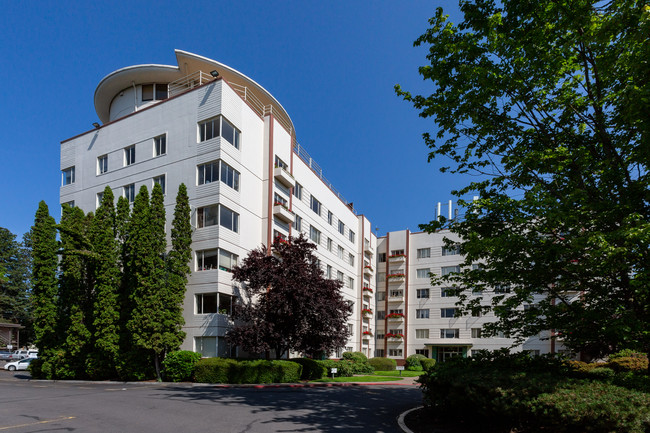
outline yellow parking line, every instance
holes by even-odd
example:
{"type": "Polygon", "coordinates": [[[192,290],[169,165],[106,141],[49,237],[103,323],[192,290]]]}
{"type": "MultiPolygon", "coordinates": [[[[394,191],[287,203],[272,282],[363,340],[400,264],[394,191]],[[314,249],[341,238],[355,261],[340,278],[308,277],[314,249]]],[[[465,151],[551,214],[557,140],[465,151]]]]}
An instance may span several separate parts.
{"type": "Polygon", "coordinates": [[[62,417],[57,419],[47,420],[24,424],[10,426],[0,427],[0,430],[6,430],[16,428],[24,427],[34,425],[50,423],[60,421],[75,419],[77,417],[73,416],[68,416],[70,417],[62,417]]]}

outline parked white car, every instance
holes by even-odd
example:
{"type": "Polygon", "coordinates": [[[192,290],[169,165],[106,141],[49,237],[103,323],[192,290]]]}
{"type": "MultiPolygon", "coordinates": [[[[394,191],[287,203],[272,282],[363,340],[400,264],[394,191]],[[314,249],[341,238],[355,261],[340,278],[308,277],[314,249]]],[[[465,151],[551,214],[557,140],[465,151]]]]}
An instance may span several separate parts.
{"type": "Polygon", "coordinates": [[[12,354],[10,358],[12,361],[19,360],[26,358],[37,358],[38,356],[38,349],[31,349],[27,350],[15,350],[12,354]]]}
{"type": "Polygon", "coordinates": [[[32,361],[37,358],[26,358],[21,360],[13,362],[8,362],[4,365],[4,369],[7,370],[11,371],[22,370],[27,370],[27,369],[32,361]]]}

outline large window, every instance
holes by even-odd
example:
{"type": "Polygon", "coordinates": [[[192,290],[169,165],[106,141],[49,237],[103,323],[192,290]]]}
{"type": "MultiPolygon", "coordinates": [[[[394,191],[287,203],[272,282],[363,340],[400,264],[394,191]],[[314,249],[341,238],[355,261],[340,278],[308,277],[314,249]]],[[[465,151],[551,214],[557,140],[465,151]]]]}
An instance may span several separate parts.
{"type": "Polygon", "coordinates": [[[442,267],[441,270],[441,275],[444,276],[448,275],[452,273],[459,273],[460,271],[460,266],[448,266],[446,267],[442,267]]]}
{"type": "Polygon", "coordinates": [[[154,157],[157,157],[166,154],[166,135],[164,134],[162,135],[154,138],[154,157]]]}
{"type": "Polygon", "coordinates": [[[429,350],[427,349],[416,349],[415,352],[417,354],[425,356],[427,358],[429,358],[429,350]]]}
{"type": "Polygon", "coordinates": [[[196,314],[212,314],[217,313],[231,316],[234,296],[222,293],[203,293],[196,295],[196,314]]]}
{"type": "Polygon", "coordinates": [[[75,167],[73,166],[66,169],[62,170],[62,184],[63,186],[75,183],[75,167]]]}
{"type": "Polygon", "coordinates": [[[240,143],[240,131],[235,128],[231,123],[221,116],[199,123],[199,140],[202,142],[220,136],[230,143],[236,148],[239,149],[240,143]]]}
{"type": "Polygon", "coordinates": [[[135,186],[134,184],[130,184],[123,187],[123,196],[130,202],[128,203],[133,203],[135,199],[135,186]]]}
{"type": "Polygon", "coordinates": [[[207,337],[194,337],[194,351],[200,353],[202,357],[217,357],[217,337],[207,337]]]}
{"type": "Polygon", "coordinates": [[[134,164],[136,161],[136,155],[135,150],[136,152],[135,144],[124,149],[124,166],[128,166],[134,164]]]}
{"type": "Polygon", "coordinates": [[[441,317],[444,318],[454,318],[456,315],[457,309],[455,308],[442,308],[441,311],[441,317]]]}
{"type": "Polygon", "coordinates": [[[427,289],[417,289],[416,293],[416,297],[422,299],[431,297],[430,296],[430,289],[426,288],[427,289]]]}
{"type": "Polygon", "coordinates": [[[421,319],[428,319],[430,310],[428,309],[416,309],[416,318],[421,319]]]}
{"type": "Polygon", "coordinates": [[[444,287],[442,288],[441,289],[441,297],[451,297],[455,296],[453,290],[454,292],[454,289],[450,287],[444,287]]]}
{"type": "Polygon", "coordinates": [[[482,338],[482,329],[480,328],[471,328],[471,334],[472,338],[482,338]]]}
{"type": "Polygon", "coordinates": [[[196,254],[197,271],[219,269],[231,272],[233,267],[237,264],[238,256],[225,250],[224,249],[213,249],[197,251],[196,254]]]}
{"type": "Polygon", "coordinates": [[[401,357],[403,352],[403,350],[401,349],[389,349],[389,356],[394,357],[401,357]]]}
{"type": "Polygon", "coordinates": [[[440,336],[441,339],[458,339],[459,337],[459,329],[441,329],[440,336]]]}
{"type": "Polygon", "coordinates": [[[197,227],[202,228],[217,225],[218,223],[218,205],[217,204],[213,205],[201,207],[197,209],[197,227]]]}
{"type": "Polygon", "coordinates": [[[430,270],[429,268],[424,268],[422,269],[417,269],[416,274],[416,278],[421,279],[425,278],[429,278],[430,270]]]}
{"type": "Polygon", "coordinates": [[[221,226],[233,231],[234,232],[238,232],[238,228],[239,214],[222,205],[220,205],[219,219],[219,223],[221,226]]]}
{"type": "Polygon", "coordinates": [[[418,259],[425,258],[430,258],[430,248],[423,248],[421,249],[417,249],[417,257],[418,259]]]}
{"type": "Polygon", "coordinates": [[[379,263],[383,263],[386,262],[386,253],[378,253],[378,261],[379,263]]]}
{"type": "Polygon", "coordinates": [[[198,185],[208,184],[216,181],[220,178],[223,183],[238,191],[239,189],[239,183],[240,173],[229,165],[222,161],[215,161],[197,166],[198,174],[198,185]],[[222,176],[218,176],[220,172],[222,176]]]}
{"type": "Polygon", "coordinates": [[[103,174],[107,172],[108,170],[108,155],[103,155],[97,158],[97,173],[99,174],[103,174]]]}
{"type": "Polygon", "coordinates": [[[456,255],[460,254],[460,246],[456,245],[455,246],[449,247],[442,247],[442,256],[447,256],[456,255]]]}
{"type": "Polygon", "coordinates": [[[161,175],[153,178],[153,185],[158,184],[161,186],[163,194],[166,194],[166,177],[165,175],[161,175]]]}
{"type": "Polygon", "coordinates": [[[416,339],[428,339],[429,337],[429,329],[416,329],[416,339]]]}
{"type": "Polygon", "coordinates": [[[168,85],[161,83],[157,83],[155,84],[146,84],[142,85],[142,101],[162,100],[167,99],[168,95],[168,85]]]}
{"type": "Polygon", "coordinates": [[[313,211],[318,215],[320,216],[321,214],[321,204],[312,194],[310,201],[310,206],[313,211]]]}
{"type": "Polygon", "coordinates": [[[318,245],[320,242],[321,233],[315,226],[311,225],[310,228],[310,239],[318,245]]]}

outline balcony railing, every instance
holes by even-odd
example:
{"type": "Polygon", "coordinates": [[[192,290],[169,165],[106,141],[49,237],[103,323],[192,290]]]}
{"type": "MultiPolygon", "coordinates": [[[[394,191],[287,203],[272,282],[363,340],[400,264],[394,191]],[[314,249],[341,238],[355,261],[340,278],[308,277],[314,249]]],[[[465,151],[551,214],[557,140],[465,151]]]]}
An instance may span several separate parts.
{"type": "Polygon", "coordinates": [[[290,224],[294,222],[295,216],[293,212],[286,208],[283,204],[279,203],[275,203],[273,207],[273,215],[285,222],[290,224]]]}
{"type": "Polygon", "coordinates": [[[295,186],[295,180],[291,174],[288,171],[281,167],[274,167],[274,177],[280,182],[286,186],[290,188],[295,186]]]}

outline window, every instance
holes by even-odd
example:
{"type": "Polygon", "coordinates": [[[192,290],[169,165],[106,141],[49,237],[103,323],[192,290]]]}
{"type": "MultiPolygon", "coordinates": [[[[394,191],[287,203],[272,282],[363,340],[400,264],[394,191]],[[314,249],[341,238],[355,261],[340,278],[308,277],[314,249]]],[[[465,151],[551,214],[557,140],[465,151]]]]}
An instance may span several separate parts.
{"type": "Polygon", "coordinates": [[[136,160],[135,157],[135,152],[136,150],[135,145],[128,147],[124,149],[124,166],[128,166],[134,164],[136,160]]]}
{"type": "Polygon", "coordinates": [[[202,357],[217,357],[217,337],[194,337],[194,351],[200,353],[202,357]]]}
{"type": "Polygon", "coordinates": [[[303,188],[300,184],[296,182],[293,188],[293,194],[298,200],[302,200],[302,192],[303,188]]]}
{"type": "Polygon", "coordinates": [[[509,285],[505,284],[500,284],[495,286],[494,291],[495,294],[503,294],[510,293],[511,290],[509,285]]]}
{"type": "Polygon", "coordinates": [[[383,340],[385,338],[385,334],[381,333],[377,333],[376,336],[376,340],[383,340]]]}
{"type": "Polygon", "coordinates": [[[96,208],[100,207],[102,202],[104,193],[102,192],[98,193],[97,192],[96,199],[96,208]]]}
{"type": "Polygon", "coordinates": [[[287,239],[286,235],[274,229],[273,232],[273,238],[274,240],[278,239],[286,241],[287,239]]]}
{"type": "Polygon", "coordinates": [[[474,338],[482,338],[482,329],[480,328],[471,328],[471,337],[474,338]]]}
{"type": "Polygon", "coordinates": [[[212,249],[208,250],[196,251],[196,270],[201,271],[217,269],[218,267],[218,249],[212,249]]]}
{"type": "Polygon", "coordinates": [[[456,316],[456,308],[442,308],[441,311],[441,317],[444,318],[452,318],[456,316]]]}
{"type": "Polygon", "coordinates": [[[386,253],[379,253],[378,256],[378,261],[379,263],[383,263],[386,262],[386,253]]]}
{"type": "Polygon", "coordinates": [[[328,238],[327,241],[327,250],[331,252],[333,248],[333,242],[331,238],[328,238]]]}
{"type": "Polygon", "coordinates": [[[417,258],[419,259],[426,258],[430,258],[430,248],[423,248],[421,249],[417,249],[417,258]]]}
{"type": "Polygon", "coordinates": [[[425,278],[429,278],[430,270],[429,268],[423,268],[421,269],[417,269],[416,274],[416,278],[421,279],[425,278]]]}
{"type": "Polygon", "coordinates": [[[391,256],[402,255],[404,255],[404,249],[399,249],[395,250],[391,250],[391,256]]]}
{"type": "Polygon", "coordinates": [[[201,228],[218,225],[218,205],[213,205],[202,207],[197,209],[197,227],[201,228]]]}
{"type": "Polygon", "coordinates": [[[275,188],[284,194],[287,198],[291,195],[291,192],[290,188],[287,187],[276,179],[274,180],[275,188]]]}
{"type": "Polygon", "coordinates": [[[320,216],[321,214],[321,204],[312,194],[310,201],[310,206],[313,211],[318,215],[320,216]]]}
{"type": "Polygon", "coordinates": [[[422,299],[431,297],[430,296],[430,289],[426,288],[428,289],[417,289],[416,293],[416,297],[422,299]]]}
{"type": "Polygon", "coordinates": [[[344,255],[344,248],[340,246],[338,246],[338,257],[341,259],[343,259],[344,255]]]}
{"type": "Polygon", "coordinates": [[[202,142],[220,136],[230,143],[236,148],[239,149],[240,139],[240,132],[231,123],[221,116],[199,123],[199,140],[202,142]]]}
{"type": "Polygon", "coordinates": [[[378,292],[376,296],[377,301],[384,301],[386,298],[386,292],[384,291],[380,292],[378,292]]]}
{"type": "Polygon", "coordinates": [[[457,246],[447,247],[442,247],[442,256],[447,256],[456,255],[460,254],[460,246],[456,245],[457,246]]]}
{"type": "Polygon", "coordinates": [[[156,157],[167,154],[166,153],[166,134],[162,135],[154,138],[154,157],[156,157]]]}
{"type": "Polygon", "coordinates": [[[440,332],[440,338],[443,339],[450,339],[454,338],[455,339],[459,338],[459,329],[441,329],[440,332]]]}
{"type": "Polygon", "coordinates": [[[389,329],[389,331],[388,332],[395,335],[399,334],[403,334],[403,333],[402,329],[397,328],[395,329],[389,329]]]}
{"type": "Polygon", "coordinates": [[[416,329],[416,339],[428,339],[429,337],[429,329],[416,329]]]}
{"type": "Polygon", "coordinates": [[[161,186],[163,195],[166,194],[166,177],[165,175],[161,175],[153,178],[153,183],[155,187],[155,184],[159,184],[161,186]]]}
{"type": "Polygon", "coordinates": [[[301,231],[301,228],[302,218],[296,214],[294,216],[294,221],[292,225],[293,229],[299,232],[301,231]]]}
{"type": "Polygon", "coordinates": [[[326,272],[326,276],[328,279],[332,279],[332,267],[331,265],[327,265],[326,272]]]}
{"type": "Polygon", "coordinates": [[[402,349],[389,349],[389,356],[397,357],[401,357],[403,352],[402,349]]]}
{"type": "Polygon", "coordinates": [[[385,350],[383,349],[376,349],[375,352],[375,356],[378,357],[385,357],[385,350]]]}
{"type": "MultiPolygon", "coordinates": [[[[386,311],[377,311],[377,320],[384,320],[386,317],[386,311]]],[[[385,296],[385,292],[381,292],[384,294],[385,296]]]]}
{"type": "Polygon", "coordinates": [[[327,219],[328,223],[328,224],[332,225],[333,223],[333,213],[330,211],[328,211],[327,219]]]}
{"type": "Polygon", "coordinates": [[[389,298],[402,298],[403,296],[403,290],[401,289],[391,289],[389,292],[389,298]]]}
{"type": "Polygon", "coordinates": [[[377,274],[377,283],[384,282],[386,279],[386,273],[384,272],[382,272],[377,274]]]}
{"type": "Polygon", "coordinates": [[[232,272],[232,268],[237,265],[238,256],[228,251],[219,248],[219,269],[225,271],[232,272]]]}
{"type": "Polygon", "coordinates": [[[403,314],[403,309],[390,309],[389,313],[392,314],[403,314]]]}
{"type": "MultiPolygon", "coordinates": [[[[354,325],[352,324],[347,324],[348,330],[349,335],[352,336],[354,335],[354,325]]],[[[351,351],[350,349],[349,351],[351,351]]]]}
{"type": "Polygon", "coordinates": [[[208,163],[199,165],[197,168],[198,172],[198,185],[209,184],[218,180],[219,176],[219,161],[215,161],[208,163]]]}
{"type": "Polygon", "coordinates": [[[63,186],[75,183],[75,167],[73,166],[71,167],[66,169],[62,171],[62,184],[63,186]]]}
{"type": "Polygon", "coordinates": [[[142,85],[142,101],[162,100],[167,99],[168,95],[168,85],[161,83],[157,83],[155,84],[146,84],[142,85]]]}
{"type": "Polygon", "coordinates": [[[289,166],[280,158],[276,155],[275,154],[274,166],[277,168],[281,168],[287,171],[289,170],[289,166]]]}
{"type": "Polygon", "coordinates": [[[99,174],[103,174],[107,172],[108,170],[108,155],[103,155],[97,158],[97,173],[99,174]]]}
{"type": "Polygon", "coordinates": [[[221,226],[233,231],[234,232],[238,232],[238,224],[239,214],[222,205],[220,205],[219,219],[219,223],[221,226]]]}
{"type": "Polygon", "coordinates": [[[473,310],[471,314],[472,317],[482,317],[482,312],[479,310],[473,310]]]}
{"type": "Polygon", "coordinates": [[[354,278],[350,277],[348,277],[348,284],[351,289],[355,288],[354,287],[354,282],[355,282],[354,278]]]}
{"type": "Polygon", "coordinates": [[[415,350],[416,354],[422,355],[428,358],[429,356],[429,350],[427,349],[417,349],[415,350]]]}
{"type": "Polygon", "coordinates": [[[221,160],[221,182],[229,186],[235,190],[239,192],[239,183],[240,173],[236,170],[221,160]]]}
{"type": "Polygon", "coordinates": [[[350,242],[354,243],[355,241],[355,231],[354,233],[351,229],[349,232],[349,238],[350,242]]]}
{"type": "Polygon", "coordinates": [[[65,206],[74,207],[75,205],[75,201],[73,200],[71,201],[69,201],[61,204],[61,207],[65,206]]]}
{"type": "Polygon", "coordinates": [[[428,309],[416,309],[416,318],[421,319],[428,319],[430,310],[428,309]]]}
{"type": "Polygon", "coordinates": [[[208,314],[217,313],[218,309],[218,293],[205,293],[203,294],[198,294],[195,296],[196,302],[196,314],[208,314]]]}
{"type": "Polygon", "coordinates": [[[456,296],[452,293],[454,289],[450,287],[445,287],[447,288],[441,288],[441,297],[449,297],[456,296]]]}
{"type": "Polygon", "coordinates": [[[343,272],[339,271],[337,271],[337,280],[343,282],[344,278],[344,276],[343,272]]]}
{"type": "Polygon", "coordinates": [[[130,202],[128,203],[133,203],[135,199],[135,186],[134,184],[130,184],[123,187],[123,196],[130,202]]]}
{"type": "Polygon", "coordinates": [[[355,256],[351,253],[349,253],[349,264],[353,266],[354,266],[355,260],[355,256]]]}
{"type": "Polygon", "coordinates": [[[311,225],[310,228],[310,239],[318,245],[319,243],[320,245],[320,239],[321,233],[315,226],[311,225]]]}
{"type": "Polygon", "coordinates": [[[459,273],[460,271],[460,266],[448,266],[446,267],[442,267],[441,270],[441,275],[444,276],[448,275],[452,273],[459,273]]]}

